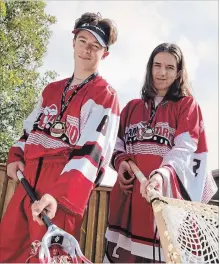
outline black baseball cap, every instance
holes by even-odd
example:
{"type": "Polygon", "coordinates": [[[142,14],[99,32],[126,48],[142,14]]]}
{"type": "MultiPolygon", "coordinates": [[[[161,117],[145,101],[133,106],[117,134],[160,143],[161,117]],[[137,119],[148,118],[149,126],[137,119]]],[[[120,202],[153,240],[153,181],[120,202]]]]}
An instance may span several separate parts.
{"type": "Polygon", "coordinates": [[[77,34],[80,30],[86,30],[90,32],[90,33],[94,35],[94,36],[102,47],[108,47],[109,37],[110,30],[107,26],[100,22],[97,25],[86,23],[83,24],[78,27],[72,31],[73,34],[77,34]]]}

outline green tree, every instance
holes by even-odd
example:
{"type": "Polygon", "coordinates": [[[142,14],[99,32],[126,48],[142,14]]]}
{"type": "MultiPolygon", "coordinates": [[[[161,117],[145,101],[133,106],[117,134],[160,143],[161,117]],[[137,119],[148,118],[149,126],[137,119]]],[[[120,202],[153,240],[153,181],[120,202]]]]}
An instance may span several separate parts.
{"type": "Polygon", "coordinates": [[[10,146],[21,136],[23,119],[27,117],[34,107],[37,102],[40,93],[43,87],[58,75],[54,72],[46,72],[43,77],[39,75],[38,69],[42,64],[43,57],[46,51],[50,36],[51,36],[50,26],[56,22],[56,18],[45,13],[45,8],[46,4],[42,1],[4,1],[0,0],[0,78],[1,79],[0,92],[0,162],[5,162],[7,157],[7,153],[10,146]]]}

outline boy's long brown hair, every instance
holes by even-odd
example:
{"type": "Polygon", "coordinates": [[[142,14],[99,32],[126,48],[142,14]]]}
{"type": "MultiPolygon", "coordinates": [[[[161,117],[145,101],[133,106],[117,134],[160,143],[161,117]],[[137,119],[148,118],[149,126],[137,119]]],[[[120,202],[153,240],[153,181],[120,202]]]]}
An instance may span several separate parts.
{"type": "Polygon", "coordinates": [[[154,57],[159,53],[162,52],[167,52],[175,56],[175,57],[177,61],[177,72],[179,72],[179,77],[173,82],[165,96],[165,99],[168,100],[176,101],[180,99],[181,97],[186,96],[192,96],[191,92],[190,91],[188,80],[188,75],[186,69],[184,57],[182,52],[180,48],[175,44],[166,43],[162,43],[154,49],[149,58],[147,66],[145,79],[144,84],[141,91],[141,98],[145,101],[156,96],[156,90],[153,85],[152,69],[154,57]]]}

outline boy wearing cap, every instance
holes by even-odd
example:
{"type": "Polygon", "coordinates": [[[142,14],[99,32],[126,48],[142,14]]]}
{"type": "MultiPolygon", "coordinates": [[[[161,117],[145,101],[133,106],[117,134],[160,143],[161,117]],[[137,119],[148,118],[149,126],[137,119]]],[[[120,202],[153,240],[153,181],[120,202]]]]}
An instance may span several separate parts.
{"type": "Polygon", "coordinates": [[[119,120],[119,105],[116,93],[107,82],[98,73],[98,67],[100,60],[105,58],[109,55],[108,47],[117,40],[117,30],[111,20],[102,18],[99,14],[85,13],[75,22],[73,43],[74,53],[74,72],[72,77],[59,81],[51,83],[45,88],[38,106],[33,111],[24,122],[24,134],[19,141],[12,146],[9,152],[7,164],[7,173],[10,178],[17,179],[16,173],[20,169],[38,194],[39,201],[31,205],[30,201],[21,185],[19,185],[9,204],[0,226],[0,262],[25,262],[30,256],[30,246],[32,242],[40,241],[47,230],[38,216],[43,209],[47,209],[47,214],[57,226],[72,234],[79,240],[80,227],[83,215],[86,206],[92,189],[100,183],[111,158],[116,139],[119,120]]]}

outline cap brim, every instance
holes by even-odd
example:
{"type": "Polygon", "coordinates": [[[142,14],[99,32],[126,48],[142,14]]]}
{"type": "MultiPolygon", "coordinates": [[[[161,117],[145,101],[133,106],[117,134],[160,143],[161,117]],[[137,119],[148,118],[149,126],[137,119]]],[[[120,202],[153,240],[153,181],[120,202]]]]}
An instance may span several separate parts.
{"type": "Polygon", "coordinates": [[[74,34],[75,34],[82,30],[85,30],[91,33],[92,35],[93,33],[93,35],[97,40],[102,47],[107,47],[107,46],[101,37],[95,32],[89,29],[83,28],[78,28],[76,29],[75,29],[71,32],[74,34]]]}

